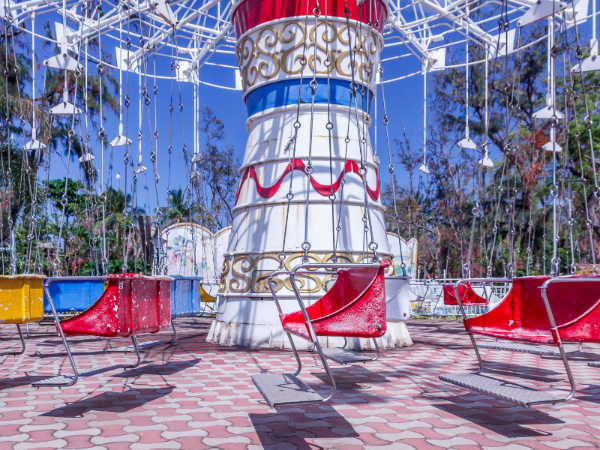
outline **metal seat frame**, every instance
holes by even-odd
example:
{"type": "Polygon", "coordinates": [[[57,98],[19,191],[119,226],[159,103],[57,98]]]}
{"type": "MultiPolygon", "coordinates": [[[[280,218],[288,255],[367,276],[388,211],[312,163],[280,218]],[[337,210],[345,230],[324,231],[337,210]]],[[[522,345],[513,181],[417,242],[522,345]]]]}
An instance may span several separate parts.
{"type": "MultiPolygon", "coordinates": [[[[543,301],[550,324],[550,332],[557,343],[558,353],[563,363],[568,379],[570,385],[570,389],[569,393],[566,397],[557,399],[525,402],[525,403],[516,402],[509,398],[502,397],[502,399],[529,406],[551,403],[552,404],[569,401],[576,394],[576,384],[569,364],[567,358],[567,353],[562,342],[552,309],[548,297],[547,290],[550,285],[554,283],[573,282],[583,282],[600,281],[598,278],[556,277],[546,280],[540,288],[543,301]]],[[[458,301],[460,310],[465,320],[467,319],[461,297],[458,291],[459,286],[469,283],[514,283],[514,279],[504,278],[473,278],[461,280],[455,283],[454,287],[455,295],[458,301]]],[[[484,364],[478,346],[473,333],[467,330],[476,355],[479,363],[479,368],[476,373],[477,376],[484,370],[484,364]]],[[[494,395],[492,391],[487,393],[494,395]]]]}
{"type": "MultiPolygon", "coordinates": [[[[21,342],[21,346],[22,346],[21,350],[19,351],[0,353],[0,356],[16,356],[24,354],[26,350],[26,342],[19,324],[15,324],[17,328],[21,342]]],[[[28,322],[26,325],[28,326],[28,322]]]]}
{"type": "MultiPolygon", "coordinates": [[[[61,377],[70,381],[51,383],[43,382],[33,383],[32,386],[37,388],[42,387],[66,387],[73,386],[78,380],[80,373],[78,370],[67,340],[62,328],[59,316],[53,302],[49,289],[49,285],[53,282],[61,280],[96,281],[107,281],[107,276],[80,276],[78,277],[55,277],[47,278],[43,285],[44,292],[46,293],[55,321],[58,332],[65,348],[73,371],[73,377],[61,377]]],[[[141,362],[141,357],[139,351],[139,344],[136,336],[132,334],[131,338],[137,355],[137,362],[130,366],[126,366],[123,368],[135,368],[139,366],[141,362]]]]}
{"type": "MultiPolygon", "coordinates": [[[[275,290],[275,283],[272,278],[281,275],[289,275],[294,293],[305,320],[309,333],[310,340],[318,354],[323,365],[332,390],[327,397],[321,397],[322,400],[278,402],[276,406],[268,397],[268,394],[263,391],[257,381],[253,380],[265,398],[272,406],[281,407],[293,405],[308,404],[316,404],[329,402],[336,393],[336,384],[331,372],[327,359],[315,332],[296,282],[296,276],[301,275],[332,275],[339,269],[348,269],[360,267],[372,267],[380,268],[380,263],[361,264],[341,263],[305,263],[297,266],[290,271],[278,271],[274,272],[269,276],[268,283],[279,314],[283,314],[280,301],[275,290]],[[325,269],[319,272],[315,269],[325,269]]],[[[302,365],[300,357],[290,333],[284,329],[289,341],[297,363],[297,370],[291,375],[295,377],[299,375],[302,369],[302,365]]],[[[375,339],[373,339],[377,352],[377,356],[371,360],[373,361],[379,358],[380,354],[379,348],[375,339]]]]}

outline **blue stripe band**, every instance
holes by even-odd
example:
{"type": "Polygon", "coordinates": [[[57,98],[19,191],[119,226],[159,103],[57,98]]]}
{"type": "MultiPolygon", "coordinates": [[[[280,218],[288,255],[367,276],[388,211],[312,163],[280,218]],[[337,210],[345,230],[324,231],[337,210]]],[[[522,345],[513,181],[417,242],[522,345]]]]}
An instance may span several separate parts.
{"type": "MultiPolygon", "coordinates": [[[[299,85],[300,80],[297,78],[267,84],[259,87],[247,94],[245,101],[249,117],[265,110],[272,108],[298,104],[299,85]]],[[[349,87],[350,83],[348,80],[334,79],[330,79],[330,104],[335,105],[350,106],[351,99],[349,87]]],[[[328,93],[327,78],[317,78],[318,86],[315,93],[315,103],[322,104],[327,104],[328,100],[328,93]]],[[[310,83],[310,79],[303,79],[301,97],[302,103],[311,103],[312,97],[310,83]]],[[[368,104],[373,98],[373,94],[368,89],[365,93],[364,102],[359,88],[359,94],[357,97],[357,102],[358,108],[366,112],[368,104]]],[[[352,107],[354,102],[352,99],[352,107]]]]}

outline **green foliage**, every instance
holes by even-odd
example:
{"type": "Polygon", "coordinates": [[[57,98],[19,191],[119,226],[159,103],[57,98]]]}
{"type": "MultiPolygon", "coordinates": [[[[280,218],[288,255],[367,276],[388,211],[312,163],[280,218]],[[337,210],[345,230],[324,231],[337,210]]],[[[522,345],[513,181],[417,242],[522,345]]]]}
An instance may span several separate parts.
{"type": "Polygon", "coordinates": [[[80,192],[84,186],[79,182],[75,181],[70,178],[60,179],[50,180],[48,183],[48,189],[47,193],[48,197],[56,209],[62,212],[64,208],[64,215],[68,218],[81,211],[84,206],[84,196],[80,192]]]}

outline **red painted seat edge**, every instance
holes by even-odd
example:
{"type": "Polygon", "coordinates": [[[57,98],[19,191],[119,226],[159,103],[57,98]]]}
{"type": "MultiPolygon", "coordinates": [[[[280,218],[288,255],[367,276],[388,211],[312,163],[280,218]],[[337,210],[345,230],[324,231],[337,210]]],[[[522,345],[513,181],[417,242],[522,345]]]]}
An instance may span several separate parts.
{"type": "MultiPolygon", "coordinates": [[[[337,316],[341,315],[350,308],[356,305],[368,295],[375,282],[381,277],[384,298],[383,303],[385,308],[385,283],[383,279],[385,270],[390,263],[386,261],[381,261],[380,267],[376,269],[374,278],[369,282],[367,287],[353,300],[348,304],[339,309],[334,312],[318,318],[312,318],[309,313],[313,327],[323,324],[337,316]]],[[[296,311],[292,313],[280,315],[280,320],[285,331],[305,339],[310,340],[310,334],[306,323],[303,316],[302,311],[296,311]]],[[[319,303],[326,299],[335,294],[333,287],[331,290],[315,303],[307,308],[307,312],[311,309],[316,312],[319,308],[319,303]]],[[[347,333],[337,334],[319,330],[315,330],[317,336],[342,336],[347,333]]],[[[382,329],[377,337],[384,335],[387,330],[387,323],[383,317],[382,329]]],[[[373,336],[357,333],[348,334],[348,337],[364,337],[369,338],[373,336]]]]}
{"type": "Polygon", "coordinates": [[[161,281],[173,281],[174,278],[167,276],[163,275],[159,275],[151,276],[142,274],[134,273],[126,273],[122,274],[110,274],[106,276],[106,280],[117,280],[134,279],[138,280],[140,279],[144,280],[161,281]]]}
{"type": "MultiPolygon", "coordinates": [[[[517,341],[548,345],[558,345],[558,341],[553,338],[548,324],[548,330],[536,330],[542,334],[535,335],[522,332],[515,332],[498,328],[490,327],[486,322],[494,323],[499,317],[508,323],[509,316],[504,310],[509,305],[514,295],[526,295],[522,293],[515,294],[515,289],[520,287],[521,283],[515,283],[507,295],[494,310],[479,316],[465,320],[464,326],[467,332],[480,335],[517,341]]],[[[561,341],[568,342],[600,342],[600,297],[590,307],[574,319],[561,324],[561,318],[556,316],[557,312],[553,309],[558,326],[557,327],[561,341]]],[[[527,281],[527,278],[535,280],[539,289],[547,279],[551,279],[547,275],[537,277],[526,277],[520,280],[527,281]]],[[[574,275],[562,277],[562,279],[575,278],[600,278],[598,275],[574,275]]],[[[519,309],[519,316],[526,316],[527,311],[523,312],[519,309]]],[[[561,282],[564,290],[566,282],[561,282]]],[[[549,301],[553,300],[549,291],[549,301]]],[[[552,289],[553,284],[550,284],[548,289],[552,289]]],[[[578,286],[582,282],[575,282],[578,286]]],[[[592,292],[592,298],[596,295],[592,292]]]]}
{"type": "MultiPolygon", "coordinates": [[[[475,305],[487,305],[487,300],[475,293],[470,283],[466,283],[466,285],[459,285],[459,296],[460,294],[464,305],[468,306],[475,305]],[[461,286],[463,288],[461,294],[460,290],[461,286]],[[466,295],[465,292],[465,287],[466,289],[466,295]]],[[[444,285],[444,306],[458,306],[458,300],[455,295],[454,290],[455,284],[448,285],[444,285]]]]}
{"type": "MultiPolygon", "coordinates": [[[[520,302],[518,302],[519,308],[513,310],[513,296],[521,296],[521,284],[515,279],[511,289],[498,305],[492,310],[478,316],[466,319],[463,323],[467,332],[474,334],[508,340],[550,345],[555,342],[548,328],[547,333],[535,335],[531,333],[518,332],[522,328],[506,329],[512,319],[516,325],[520,325],[520,302]]],[[[541,285],[548,277],[537,277],[537,282],[541,285]]]]}
{"type": "Polygon", "coordinates": [[[579,342],[600,343],[600,298],[595,304],[579,317],[570,322],[561,325],[557,327],[561,341],[568,342],[579,342]]]}
{"type": "Polygon", "coordinates": [[[103,330],[90,328],[89,331],[78,329],[76,330],[74,326],[77,322],[85,322],[88,317],[99,309],[109,295],[116,295],[112,292],[116,290],[118,296],[118,288],[117,281],[113,278],[108,281],[108,285],[100,297],[87,309],[76,315],[60,321],[61,326],[65,335],[75,336],[80,335],[86,335],[106,337],[127,337],[124,335],[120,335],[115,313],[115,317],[106,317],[106,321],[103,325],[103,330]],[[110,324],[110,328],[106,327],[110,324]]]}
{"type": "MultiPolygon", "coordinates": [[[[342,312],[357,302],[371,287],[375,281],[379,273],[380,268],[378,269],[374,269],[374,274],[373,278],[359,294],[350,302],[348,304],[332,313],[322,316],[314,317],[321,309],[321,305],[330,298],[338,295],[338,291],[341,290],[341,286],[334,284],[332,288],[327,292],[321,298],[311,305],[305,308],[312,323],[329,319],[342,312]]],[[[305,323],[304,317],[301,310],[290,313],[281,315],[280,318],[285,329],[285,324],[289,322],[294,323],[305,323]]]]}
{"type": "MultiPolygon", "coordinates": [[[[111,294],[116,295],[118,303],[119,295],[118,283],[125,280],[132,281],[150,281],[158,283],[157,290],[157,311],[156,311],[158,323],[155,331],[147,331],[142,334],[162,331],[170,327],[170,292],[166,293],[162,292],[161,286],[164,281],[172,281],[173,279],[167,276],[147,276],[142,274],[130,273],[126,274],[111,274],[107,276],[108,286],[98,300],[92,304],[89,308],[74,316],[60,321],[65,335],[87,335],[105,337],[128,337],[135,334],[141,333],[131,330],[128,325],[127,330],[121,331],[119,327],[119,318],[117,314],[118,309],[109,308],[107,311],[113,317],[103,316],[107,320],[101,324],[101,328],[94,329],[94,325],[100,325],[93,320],[88,329],[70,329],[72,324],[76,322],[86,322],[87,316],[96,312],[107,302],[106,298],[111,294]],[[161,305],[160,298],[164,296],[169,305],[169,311],[165,313],[161,314],[161,305]],[[115,289],[117,294],[112,294],[115,289]],[[168,316],[168,321],[164,319],[168,316]]],[[[129,322],[133,320],[130,315],[129,322]]],[[[130,292],[130,298],[134,293],[130,292]]],[[[170,289],[170,284],[166,286],[170,289]]]]}
{"type": "Polygon", "coordinates": [[[515,333],[511,334],[505,331],[497,332],[490,330],[484,330],[482,331],[478,330],[473,332],[473,334],[501,339],[524,342],[535,344],[553,346],[558,345],[549,333],[548,337],[537,335],[529,335],[522,333],[515,333]]]}
{"type": "MultiPolygon", "coordinates": [[[[351,307],[359,301],[371,288],[375,282],[381,271],[384,270],[387,265],[381,265],[375,272],[373,277],[363,291],[351,302],[334,312],[316,319],[311,319],[311,323],[316,323],[324,321],[329,319],[342,313],[351,307]]],[[[322,302],[332,291],[325,294],[318,302],[322,302]]],[[[316,304],[316,303],[307,308],[307,310],[316,304]]]]}
{"type": "MultiPolygon", "coordinates": [[[[287,323],[283,326],[284,330],[294,335],[309,341],[311,340],[308,332],[308,328],[305,322],[301,323],[292,322],[289,326],[287,323]]],[[[281,320],[281,314],[280,317],[281,320]]]]}

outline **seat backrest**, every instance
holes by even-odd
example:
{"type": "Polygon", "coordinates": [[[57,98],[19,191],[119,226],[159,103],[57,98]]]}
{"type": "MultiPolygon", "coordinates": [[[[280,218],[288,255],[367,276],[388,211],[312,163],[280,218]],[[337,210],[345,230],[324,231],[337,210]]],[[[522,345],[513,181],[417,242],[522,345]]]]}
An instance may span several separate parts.
{"type": "MultiPolygon", "coordinates": [[[[499,333],[511,333],[517,338],[522,335],[528,339],[534,336],[543,336],[550,337],[550,323],[540,288],[550,277],[546,276],[534,276],[513,279],[513,287],[497,307],[485,314],[465,321],[465,326],[475,332],[486,330],[495,330],[499,333]]],[[[547,291],[548,300],[557,326],[570,322],[576,319],[589,310],[600,298],[600,282],[561,282],[551,284],[547,291]]]]}
{"type": "MultiPolygon", "coordinates": [[[[557,326],[573,321],[589,310],[600,298],[600,282],[591,282],[559,282],[550,284],[547,290],[547,295],[557,326]]],[[[528,277],[520,280],[519,283],[522,287],[521,302],[527,301],[530,309],[540,310],[540,315],[547,319],[547,314],[541,293],[541,284],[550,277],[528,277]],[[529,280],[529,278],[536,278],[536,280],[529,280]]],[[[522,318],[524,326],[535,326],[529,317],[532,314],[525,314],[528,310],[522,309],[522,318]]],[[[593,278],[598,276],[591,275],[583,276],[585,278],[593,278]]]]}
{"type": "MultiPolygon", "coordinates": [[[[486,299],[478,295],[472,288],[471,284],[467,283],[466,285],[462,284],[458,286],[458,292],[462,301],[463,305],[483,305],[487,304],[486,299]]],[[[453,283],[449,285],[444,285],[444,305],[449,306],[458,306],[458,301],[455,295],[455,287],[453,283]]]]}
{"type": "MultiPolygon", "coordinates": [[[[452,283],[448,285],[444,285],[443,291],[444,293],[444,306],[455,306],[459,304],[455,296],[455,287],[452,283]]],[[[464,297],[465,289],[465,285],[458,285],[458,292],[462,300],[464,297]]]]}
{"type": "Polygon", "coordinates": [[[128,337],[135,334],[146,333],[153,333],[167,328],[170,324],[170,288],[171,278],[162,276],[150,277],[138,274],[115,274],[107,276],[107,287],[98,300],[90,307],[80,314],[61,321],[62,327],[66,334],[73,335],[89,335],[113,337],[128,337]]]}
{"type": "Polygon", "coordinates": [[[351,269],[338,270],[336,281],[329,291],[318,301],[306,309],[311,320],[317,319],[334,313],[351,304],[360,298],[369,288],[375,280],[378,274],[379,268],[375,267],[359,267],[351,269]]]}
{"type": "Polygon", "coordinates": [[[175,280],[171,284],[171,318],[186,316],[191,313],[192,305],[191,298],[193,289],[191,280],[185,278],[180,276],[174,276],[175,280]]]}
{"type": "MultiPolygon", "coordinates": [[[[122,280],[126,285],[128,281],[131,285],[131,313],[132,329],[134,334],[141,333],[154,333],[166,328],[170,325],[171,315],[171,300],[170,295],[171,279],[167,277],[148,277],[141,275],[139,276],[127,277],[122,280]]],[[[137,274],[125,274],[122,276],[129,275],[139,275],[137,274]]]]}
{"type": "Polygon", "coordinates": [[[172,277],[176,279],[171,284],[171,317],[188,317],[196,315],[200,312],[200,277],[186,277],[177,275],[172,277]]]}
{"type": "Polygon", "coordinates": [[[205,303],[213,303],[217,300],[216,299],[215,297],[211,295],[205,290],[204,285],[200,284],[199,288],[200,288],[201,297],[201,301],[205,303]]]}
{"type": "Polygon", "coordinates": [[[42,284],[45,276],[37,275],[7,275],[5,276],[0,276],[0,323],[7,324],[17,324],[34,322],[43,320],[43,297],[42,284]]]}
{"type": "MultiPolygon", "coordinates": [[[[56,310],[59,313],[84,311],[94,304],[102,295],[105,288],[104,280],[58,280],[48,284],[48,289],[56,310]]],[[[48,314],[52,312],[46,293],[44,291],[44,312],[48,314]]]]}

